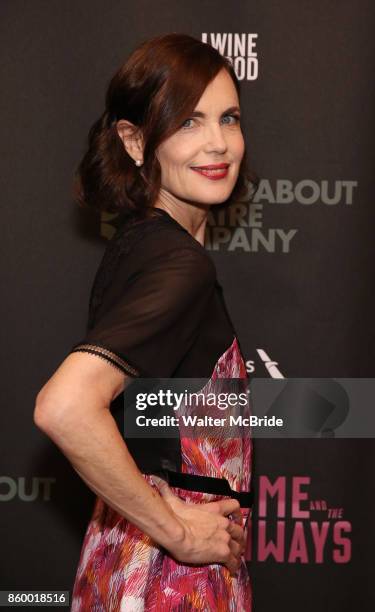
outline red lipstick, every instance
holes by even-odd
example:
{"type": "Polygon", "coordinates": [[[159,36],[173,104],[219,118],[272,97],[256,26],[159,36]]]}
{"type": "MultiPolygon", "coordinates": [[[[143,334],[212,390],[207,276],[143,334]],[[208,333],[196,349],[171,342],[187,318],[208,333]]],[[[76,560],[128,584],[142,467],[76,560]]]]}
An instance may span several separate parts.
{"type": "Polygon", "coordinates": [[[212,180],[217,180],[227,177],[228,171],[229,163],[220,163],[218,164],[212,164],[201,166],[195,166],[191,167],[191,169],[212,180]]]}

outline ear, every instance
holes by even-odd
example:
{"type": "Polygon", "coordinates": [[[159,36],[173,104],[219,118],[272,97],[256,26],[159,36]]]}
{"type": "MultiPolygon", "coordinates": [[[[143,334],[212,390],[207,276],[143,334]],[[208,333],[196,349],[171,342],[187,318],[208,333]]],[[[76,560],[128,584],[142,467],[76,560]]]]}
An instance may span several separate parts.
{"type": "Polygon", "coordinates": [[[130,157],[135,161],[140,160],[143,164],[143,140],[141,131],[139,127],[126,120],[121,120],[117,122],[116,126],[118,134],[122,141],[126,150],[130,157]]]}

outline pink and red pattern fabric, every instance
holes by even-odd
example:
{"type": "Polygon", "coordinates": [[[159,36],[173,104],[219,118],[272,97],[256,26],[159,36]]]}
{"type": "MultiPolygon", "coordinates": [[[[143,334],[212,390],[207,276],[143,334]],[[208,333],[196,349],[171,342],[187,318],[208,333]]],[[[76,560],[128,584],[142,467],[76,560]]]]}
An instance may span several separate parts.
{"type": "MultiPolygon", "coordinates": [[[[84,539],[72,596],[72,612],[196,612],[252,612],[252,587],[244,558],[236,576],[232,577],[225,566],[218,563],[199,566],[186,565],[176,561],[147,535],[111,508],[98,497],[84,539]]],[[[252,441],[250,435],[238,437],[193,437],[180,427],[182,462],[182,472],[226,478],[234,491],[246,491],[250,490],[252,454],[252,441]]],[[[215,380],[222,378],[247,379],[246,369],[236,338],[216,364],[210,380],[204,388],[204,392],[209,392],[215,380]]],[[[171,487],[172,491],[186,502],[198,504],[223,499],[220,495],[189,491],[176,487],[171,487]]],[[[143,475],[145,479],[154,489],[158,490],[150,475],[143,475]]],[[[251,509],[241,508],[244,518],[251,518],[251,509]]]]}

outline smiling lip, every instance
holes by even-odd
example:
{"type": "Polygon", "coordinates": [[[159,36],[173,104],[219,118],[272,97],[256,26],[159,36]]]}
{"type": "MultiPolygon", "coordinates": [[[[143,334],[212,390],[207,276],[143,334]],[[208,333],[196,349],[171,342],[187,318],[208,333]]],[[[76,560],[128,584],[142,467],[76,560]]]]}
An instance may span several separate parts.
{"type": "Polygon", "coordinates": [[[191,168],[196,169],[202,169],[206,170],[219,169],[225,169],[229,167],[229,163],[222,163],[218,164],[214,164],[202,166],[194,166],[191,168]]]}
{"type": "Polygon", "coordinates": [[[229,164],[225,163],[221,163],[219,164],[212,164],[205,166],[194,166],[190,168],[195,171],[201,175],[211,180],[219,180],[227,177],[229,164]]]}

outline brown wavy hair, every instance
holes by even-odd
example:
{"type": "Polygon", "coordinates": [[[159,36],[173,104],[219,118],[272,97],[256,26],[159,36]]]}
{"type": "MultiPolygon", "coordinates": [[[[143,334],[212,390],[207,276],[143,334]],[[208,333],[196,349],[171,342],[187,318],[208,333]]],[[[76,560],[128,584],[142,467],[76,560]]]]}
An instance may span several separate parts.
{"type": "MultiPolygon", "coordinates": [[[[240,85],[231,63],[210,45],[186,34],[171,33],[146,40],[138,46],[111,79],[105,96],[105,110],[91,127],[88,136],[88,147],[76,171],[74,183],[74,198],[80,205],[91,209],[141,218],[148,216],[153,207],[159,193],[161,184],[161,168],[155,153],[157,147],[177,130],[195,108],[206,87],[222,69],[226,69],[233,81],[240,99],[240,85]],[[126,151],[117,131],[116,124],[119,119],[126,119],[141,129],[144,142],[144,162],[142,168],[138,168],[126,151]]],[[[238,179],[230,197],[235,199],[241,197],[247,189],[248,181],[257,186],[258,175],[247,169],[246,151],[240,166],[238,179]]]]}

